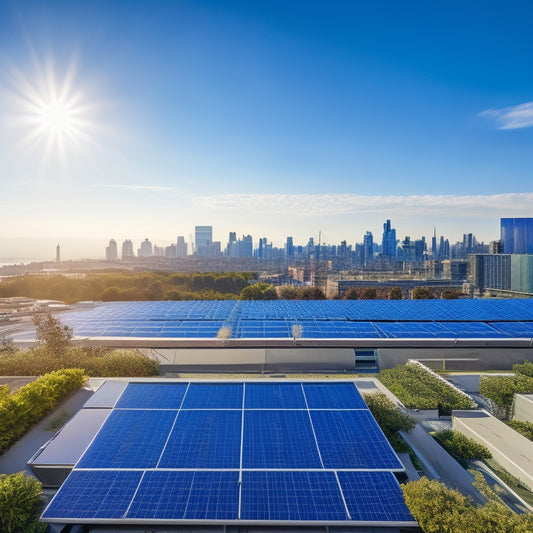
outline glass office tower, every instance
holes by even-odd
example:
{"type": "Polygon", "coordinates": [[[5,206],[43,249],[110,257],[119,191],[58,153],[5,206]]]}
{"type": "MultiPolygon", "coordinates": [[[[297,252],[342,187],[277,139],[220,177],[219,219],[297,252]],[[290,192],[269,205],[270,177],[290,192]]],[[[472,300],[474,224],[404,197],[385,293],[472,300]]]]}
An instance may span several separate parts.
{"type": "Polygon", "coordinates": [[[503,253],[508,254],[533,254],[533,218],[501,218],[501,239],[503,247],[503,253]]]}

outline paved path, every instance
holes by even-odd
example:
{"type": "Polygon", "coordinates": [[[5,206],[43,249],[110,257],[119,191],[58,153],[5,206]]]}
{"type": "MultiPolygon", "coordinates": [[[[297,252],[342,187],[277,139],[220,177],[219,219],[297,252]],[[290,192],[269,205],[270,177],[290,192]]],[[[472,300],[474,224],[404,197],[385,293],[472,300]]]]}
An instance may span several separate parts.
{"type": "Polygon", "coordinates": [[[38,449],[42,446],[52,437],[54,433],[44,429],[51,420],[64,410],[72,417],[83,405],[93,393],[93,390],[84,388],[77,391],[59,405],[44,419],[2,455],[0,455],[0,473],[10,474],[21,471],[31,472],[26,463],[35,453],[38,449]]]}

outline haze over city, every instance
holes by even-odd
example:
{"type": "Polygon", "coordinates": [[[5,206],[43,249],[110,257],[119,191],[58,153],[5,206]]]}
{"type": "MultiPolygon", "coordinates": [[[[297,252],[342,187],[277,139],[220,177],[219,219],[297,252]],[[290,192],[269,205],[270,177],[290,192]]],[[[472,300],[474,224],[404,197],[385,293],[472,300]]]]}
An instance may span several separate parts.
{"type": "Polygon", "coordinates": [[[486,242],[499,238],[499,218],[532,216],[533,125],[531,3],[517,1],[499,5],[409,3],[305,2],[258,1],[250,2],[44,2],[1,1],[0,7],[0,257],[52,257],[59,241],[65,258],[101,256],[109,239],[151,240],[163,246],[193,232],[194,225],[213,225],[215,239],[225,241],[230,231],[264,237],[281,246],[289,234],[300,244],[321,233],[323,242],[361,242],[366,230],[379,234],[385,219],[392,219],[400,237],[431,237],[434,228],[454,242],[467,232],[486,242]]]}

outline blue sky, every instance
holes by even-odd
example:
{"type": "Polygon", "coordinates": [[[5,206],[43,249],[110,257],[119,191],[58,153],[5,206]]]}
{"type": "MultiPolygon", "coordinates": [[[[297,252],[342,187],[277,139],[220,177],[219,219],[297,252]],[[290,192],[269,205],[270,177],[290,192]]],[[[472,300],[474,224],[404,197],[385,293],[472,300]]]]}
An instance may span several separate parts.
{"type": "Polygon", "coordinates": [[[453,242],[469,231],[487,242],[499,236],[499,216],[533,216],[533,31],[532,2],[426,2],[199,1],[32,2],[21,0],[0,2],[0,256],[26,256],[28,247],[54,255],[56,242],[63,243],[64,256],[103,255],[107,240],[130,238],[136,243],[148,236],[157,245],[167,245],[178,236],[193,234],[194,225],[214,225],[214,237],[225,243],[229,231],[267,238],[280,245],[289,234],[302,244],[320,231],[327,242],[360,242],[368,229],[381,240],[382,222],[390,217],[399,237],[431,236],[434,226],[453,242]],[[46,106],[55,98],[66,109],[60,125],[46,118],[46,106]]]}

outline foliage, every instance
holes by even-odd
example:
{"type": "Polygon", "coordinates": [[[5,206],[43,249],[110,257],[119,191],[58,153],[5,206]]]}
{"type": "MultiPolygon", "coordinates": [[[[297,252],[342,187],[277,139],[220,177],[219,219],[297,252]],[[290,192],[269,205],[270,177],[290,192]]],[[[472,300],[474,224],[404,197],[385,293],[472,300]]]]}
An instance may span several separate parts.
{"type": "Polygon", "coordinates": [[[42,485],[34,478],[25,476],[23,472],[11,474],[12,475],[0,474],[0,530],[4,533],[40,533],[46,530],[47,524],[38,522],[40,512],[43,506],[43,503],[40,497],[42,490],[42,485]]]}
{"type": "Polygon", "coordinates": [[[391,369],[382,370],[378,376],[379,380],[408,408],[417,409],[439,409],[440,414],[449,415],[453,409],[469,409],[472,405],[471,400],[465,395],[458,391],[441,379],[414,363],[408,363],[391,369]]]}
{"type": "Polygon", "coordinates": [[[366,300],[375,300],[377,297],[377,293],[376,289],[372,287],[367,287],[363,292],[361,296],[361,299],[366,300]]]}
{"type": "Polygon", "coordinates": [[[455,289],[446,289],[442,291],[441,296],[442,299],[458,299],[464,295],[461,290],[455,289]]]}
{"type": "Polygon", "coordinates": [[[443,483],[423,477],[419,480],[402,485],[405,501],[412,515],[419,523],[425,533],[478,533],[482,532],[501,533],[526,533],[531,531],[533,527],[533,514],[516,515],[510,509],[496,501],[489,501],[483,506],[475,507],[469,499],[457,491],[446,487],[443,483]]]}
{"type": "Polygon", "coordinates": [[[241,291],[240,298],[243,300],[277,300],[277,294],[274,286],[263,282],[259,282],[252,285],[247,286],[241,291]]]}
{"type": "Polygon", "coordinates": [[[357,300],[359,297],[359,292],[356,288],[352,287],[347,290],[344,294],[343,299],[348,300],[357,300]]]}
{"type": "Polygon", "coordinates": [[[512,369],[515,373],[531,377],[533,377],[533,363],[528,360],[525,360],[523,364],[517,364],[513,365],[512,369]]]}
{"type": "Polygon", "coordinates": [[[480,460],[492,458],[492,455],[488,449],[483,445],[455,430],[442,430],[433,435],[438,442],[454,457],[459,460],[480,460]]]}
{"type": "Polygon", "coordinates": [[[46,352],[60,358],[64,355],[65,351],[70,347],[73,334],[73,329],[63,324],[58,318],[48,313],[46,314],[38,314],[33,317],[33,322],[36,328],[36,334],[37,344],[44,347],[46,352]]]}
{"type": "Polygon", "coordinates": [[[433,299],[434,297],[433,293],[429,287],[415,287],[412,292],[412,299],[433,299]]]}
{"type": "Polygon", "coordinates": [[[318,287],[305,287],[283,286],[280,290],[280,299],[287,300],[322,300],[326,299],[325,295],[322,290],[318,287]]]}
{"type": "Polygon", "coordinates": [[[392,287],[389,291],[389,300],[400,300],[403,298],[403,294],[401,288],[399,287],[392,287]]]}
{"type": "Polygon", "coordinates": [[[501,418],[509,418],[509,414],[513,399],[515,393],[533,393],[533,378],[525,375],[518,374],[513,376],[481,376],[480,383],[480,394],[488,398],[496,406],[495,413],[501,418]]]}
{"type": "Polygon", "coordinates": [[[525,421],[514,420],[507,423],[513,429],[518,432],[529,440],[533,441],[533,423],[525,421]]]}
{"type": "Polygon", "coordinates": [[[25,296],[38,299],[57,299],[70,303],[85,300],[121,301],[170,300],[189,300],[237,298],[241,291],[245,287],[255,278],[255,274],[246,272],[193,274],[148,272],[114,271],[104,273],[90,272],[83,278],[68,278],[64,276],[26,275],[4,279],[0,287],[0,297],[25,296]]]}
{"type": "Polygon", "coordinates": [[[5,452],[10,446],[26,433],[32,426],[38,422],[60,402],[73,392],[83,385],[87,378],[82,369],[65,369],[48,373],[10,395],[1,399],[0,404],[0,454],[5,452]]]}
{"type": "Polygon", "coordinates": [[[9,354],[0,354],[0,375],[39,375],[64,368],[82,368],[89,375],[95,377],[145,377],[160,374],[158,361],[136,350],[112,350],[104,348],[78,347],[69,348],[60,360],[41,347],[36,347],[28,350],[18,350],[9,354]]]}
{"type": "Polygon", "coordinates": [[[378,424],[388,439],[389,439],[396,433],[401,430],[407,432],[411,431],[415,427],[416,423],[415,419],[403,412],[383,393],[373,393],[364,395],[364,400],[378,424]]]}

